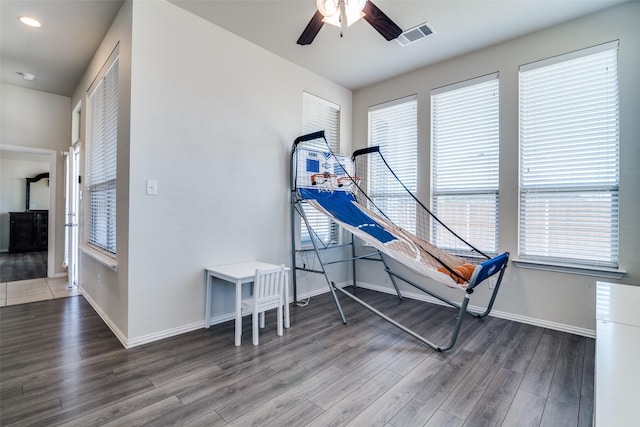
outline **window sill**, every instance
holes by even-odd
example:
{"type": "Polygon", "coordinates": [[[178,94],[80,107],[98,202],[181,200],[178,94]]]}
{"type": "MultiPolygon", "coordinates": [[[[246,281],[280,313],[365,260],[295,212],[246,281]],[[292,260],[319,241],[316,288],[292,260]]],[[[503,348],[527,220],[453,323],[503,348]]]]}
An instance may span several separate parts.
{"type": "Polygon", "coordinates": [[[612,279],[621,279],[626,273],[627,271],[604,267],[591,267],[562,264],[552,263],[540,261],[522,260],[512,260],[514,265],[519,268],[524,268],[565,273],[600,277],[612,279]]]}
{"type": "Polygon", "coordinates": [[[102,252],[97,250],[90,246],[86,245],[81,245],[80,248],[83,253],[99,262],[100,263],[114,271],[117,271],[118,267],[118,263],[117,259],[107,255],[102,252]]]}

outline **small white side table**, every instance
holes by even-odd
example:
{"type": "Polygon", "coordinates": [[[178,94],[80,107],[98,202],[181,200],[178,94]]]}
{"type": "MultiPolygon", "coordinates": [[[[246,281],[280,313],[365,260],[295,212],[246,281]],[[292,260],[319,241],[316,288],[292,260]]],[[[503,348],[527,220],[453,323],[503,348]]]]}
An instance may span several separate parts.
{"type": "MultiPolygon", "coordinates": [[[[278,267],[278,265],[255,261],[249,262],[214,266],[205,268],[206,276],[206,292],[205,317],[204,322],[205,328],[209,328],[211,324],[211,304],[212,286],[218,281],[212,280],[216,278],[235,285],[235,346],[241,346],[242,324],[242,315],[241,311],[242,287],[243,284],[253,282],[255,275],[256,269],[266,269],[278,267]]],[[[285,275],[285,291],[284,324],[285,328],[290,328],[289,305],[289,296],[288,275],[285,275]]],[[[284,271],[290,270],[287,266],[284,271]]]]}

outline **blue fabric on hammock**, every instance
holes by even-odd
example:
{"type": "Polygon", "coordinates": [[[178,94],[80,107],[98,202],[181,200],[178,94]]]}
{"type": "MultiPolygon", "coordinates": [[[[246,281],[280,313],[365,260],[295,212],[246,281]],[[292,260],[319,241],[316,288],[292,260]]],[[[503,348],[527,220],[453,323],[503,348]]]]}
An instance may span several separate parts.
{"type": "Polygon", "coordinates": [[[342,222],[357,228],[384,244],[398,239],[388,232],[368,215],[358,208],[354,202],[355,200],[352,194],[344,191],[319,191],[315,189],[299,188],[299,191],[302,198],[315,200],[328,212],[338,220],[342,222]]]}
{"type": "Polygon", "coordinates": [[[475,284],[478,284],[494,274],[502,268],[508,261],[509,255],[508,251],[491,259],[487,260],[480,264],[481,269],[475,280],[475,284]]]}

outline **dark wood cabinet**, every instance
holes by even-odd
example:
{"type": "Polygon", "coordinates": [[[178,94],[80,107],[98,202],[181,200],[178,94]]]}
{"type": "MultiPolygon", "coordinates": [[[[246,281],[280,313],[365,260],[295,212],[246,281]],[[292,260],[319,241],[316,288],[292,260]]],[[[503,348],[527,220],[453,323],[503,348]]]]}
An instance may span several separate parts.
{"type": "Polygon", "coordinates": [[[44,210],[39,211],[14,212],[10,212],[10,235],[9,252],[46,251],[48,246],[48,211],[44,210]]]}

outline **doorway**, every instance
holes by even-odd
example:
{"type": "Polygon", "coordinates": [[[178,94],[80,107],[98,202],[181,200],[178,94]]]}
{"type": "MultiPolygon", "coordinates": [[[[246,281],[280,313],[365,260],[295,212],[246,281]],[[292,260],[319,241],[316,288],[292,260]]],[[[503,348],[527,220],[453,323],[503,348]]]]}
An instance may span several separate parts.
{"type": "MultiPolygon", "coordinates": [[[[11,239],[11,231],[10,212],[21,213],[29,211],[39,213],[46,212],[46,220],[42,226],[46,227],[46,250],[28,262],[35,260],[46,264],[46,269],[33,269],[39,271],[38,275],[44,278],[55,276],[55,232],[56,156],[56,152],[52,150],[18,146],[0,145],[0,158],[2,174],[0,194],[0,251],[6,262],[5,273],[11,270],[19,271],[20,267],[14,268],[16,263],[22,262],[20,258],[10,257],[8,253],[11,239]],[[27,196],[27,178],[32,178],[42,173],[49,173],[49,177],[38,182],[44,189],[31,188],[30,206],[26,206],[27,196]]],[[[7,276],[0,279],[5,282],[12,278],[7,276]]]]}

